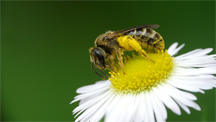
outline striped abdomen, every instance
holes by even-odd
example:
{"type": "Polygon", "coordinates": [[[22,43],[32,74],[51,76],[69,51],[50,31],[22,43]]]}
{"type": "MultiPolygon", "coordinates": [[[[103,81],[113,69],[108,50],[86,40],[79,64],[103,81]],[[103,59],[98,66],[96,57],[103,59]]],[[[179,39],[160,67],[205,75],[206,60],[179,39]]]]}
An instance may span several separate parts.
{"type": "Polygon", "coordinates": [[[159,50],[163,50],[165,45],[164,42],[164,41],[161,35],[152,29],[146,28],[141,28],[143,29],[139,29],[123,34],[126,35],[134,35],[133,38],[139,41],[141,41],[142,45],[146,45],[146,44],[150,46],[152,46],[157,49],[159,50]]]}

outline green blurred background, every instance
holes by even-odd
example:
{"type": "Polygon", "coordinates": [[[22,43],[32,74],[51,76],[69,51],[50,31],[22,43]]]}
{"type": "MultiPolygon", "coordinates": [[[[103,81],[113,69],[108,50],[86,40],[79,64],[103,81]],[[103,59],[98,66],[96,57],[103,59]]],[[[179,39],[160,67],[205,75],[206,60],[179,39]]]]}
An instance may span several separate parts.
{"type": "MultiPolygon", "coordinates": [[[[45,2],[1,2],[1,30],[2,34],[1,51],[2,64],[1,91],[1,116],[3,121],[75,121],[72,111],[79,103],[69,104],[76,95],[76,89],[82,86],[92,84],[101,79],[91,70],[90,65],[88,49],[94,45],[94,41],[97,36],[108,30],[114,31],[139,25],[150,24],[158,24],[161,26],[157,30],[163,37],[166,43],[166,49],[174,42],[184,43],[187,45],[178,54],[182,54],[197,48],[204,48],[213,47],[215,52],[215,2],[206,2],[202,1],[192,2],[173,2],[169,1],[163,2],[141,2],[96,2],[59,2],[55,1],[45,2]]],[[[200,93],[195,94],[198,98],[197,102],[201,107],[203,111],[197,111],[192,108],[190,116],[183,111],[181,116],[176,115],[168,109],[168,117],[167,121],[215,121],[215,89],[206,91],[204,95],[200,93]]]]}

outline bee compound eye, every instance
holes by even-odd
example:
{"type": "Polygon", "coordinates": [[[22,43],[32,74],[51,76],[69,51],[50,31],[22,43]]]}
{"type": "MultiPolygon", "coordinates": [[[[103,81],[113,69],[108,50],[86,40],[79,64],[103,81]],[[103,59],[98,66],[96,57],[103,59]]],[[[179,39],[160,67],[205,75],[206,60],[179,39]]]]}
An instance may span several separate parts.
{"type": "Polygon", "coordinates": [[[108,36],[104,36],[103,38],[103,42],[104,41],[108,39],[108,36]]]}

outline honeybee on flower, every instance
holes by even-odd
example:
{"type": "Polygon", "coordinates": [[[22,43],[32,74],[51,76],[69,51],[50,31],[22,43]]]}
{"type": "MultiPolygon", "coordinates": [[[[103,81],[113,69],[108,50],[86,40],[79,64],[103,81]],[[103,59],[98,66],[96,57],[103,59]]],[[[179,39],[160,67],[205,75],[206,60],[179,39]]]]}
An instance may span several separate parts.
{"type": "Polygon", "coordinates": [[[75,122],[98,122],[104,117],[104,122],[165,122],[168,117],[166,107],[176,114],[181,115],[180,106],[186,113],[190,114],[190,110],[189,107],[199,111],[201,110],[200,106],[196,103],[197,97],[189,92],[197,92],[204,93],[204,90],[209,90],[216,87],[216,77],[214,76],[216,73],[216,54],[208,55],[213,49],[212,48],[202,49],[196,49],[187,53],[174,57],[184,46],[184,43],[178,47],[178,43],[173,43],[167,50],[154,53],[147,51],[148,58],[138,53],[138,55],[134,54],[131,56],[125,56],[123,64],[124,68],[122,68],[121,60],[114,62],[114,70],[110,69],[108,80],[99,81],[94,84],[82,87],[76,91],[79,95],[75,97],[71,104],[80,100],[79,106],[73,110],[73,114],[77,117],[75,122]]]}

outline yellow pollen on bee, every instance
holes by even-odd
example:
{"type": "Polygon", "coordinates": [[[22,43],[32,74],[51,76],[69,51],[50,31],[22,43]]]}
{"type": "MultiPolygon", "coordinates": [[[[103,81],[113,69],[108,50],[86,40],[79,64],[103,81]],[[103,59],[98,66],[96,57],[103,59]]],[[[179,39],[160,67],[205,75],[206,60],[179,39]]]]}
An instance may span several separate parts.
{"type": "Polygon", "coordinates": [[[112,85],[111,86],[114,90],[118,92],[129,93],[133,92],[134,93],[138,93],[146,90],[150,90],[154,87],[166,81],[170,74],[173,70],[174,60],[167,52],[168,51],[161,51],[157,53],[148,53],[149,58],[153,60],[155,63],[152,62],[148,60],[144,57],[139,55],[137,56],[133,54],[132,58],[129,58],[129,56],[127,56],[127,60],[125,60],[124,65],[124,74],[120,66],[116,66],[116,70],[115,71],[111,71],[109,72],[111,76],[109,79],[110,80],[112,85]]]}

